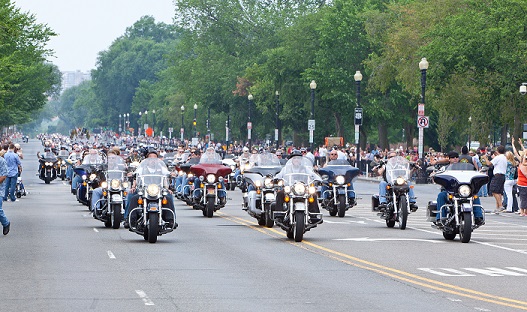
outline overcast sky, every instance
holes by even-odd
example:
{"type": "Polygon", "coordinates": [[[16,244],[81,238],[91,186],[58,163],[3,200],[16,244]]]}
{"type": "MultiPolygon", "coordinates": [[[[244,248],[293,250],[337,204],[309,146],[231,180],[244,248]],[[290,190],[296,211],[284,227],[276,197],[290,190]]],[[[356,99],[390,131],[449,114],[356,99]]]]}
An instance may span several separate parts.
{"type": "Polygon", "coordinates": [[[96,59],[99,52],[107,49],[116,38],[124,34],[125,30],[144,15],[152,15],[157,22],[171,23],[174,15],[174,6],[171,0],[13,0],[14,4],[24,12],[29,12],[35,15],[38,23],[46,24],[59,35],[52,37],[48,44],[48,48],[53,49],[56,53],[50,61],[57,65],[61,71],[73,71],[77,70],[88,71],[95,68],[96,59]]]}

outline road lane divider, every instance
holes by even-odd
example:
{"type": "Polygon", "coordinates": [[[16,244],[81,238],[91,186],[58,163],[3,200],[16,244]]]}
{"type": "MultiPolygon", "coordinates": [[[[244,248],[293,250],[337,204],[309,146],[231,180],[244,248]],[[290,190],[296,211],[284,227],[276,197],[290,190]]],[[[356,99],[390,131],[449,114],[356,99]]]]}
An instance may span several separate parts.
{"type": "MultiPolygon", "coordinates": [[[[527,301],[520,300],[489,294],[475,290],[466,288],[451,284],[446,283],[382,265],[377,263],[362,259],[304,240],[299,243],[289,241],[290,244],[303,249],[349,265],[371,271],[390,278],[437,291],[471,299],[527,311],[527,301]]],[[[269,228],[263,227],[252,221],[227,214],[219,211],[218,216],[233,222],[244,225],[259,232],[269,235],[274,234],[285,237],[285,233],[274,228],[269,228]]]]}
{"type": "Polygon", "coordinates": [[[107,253],[110,259],[116,259],[115,255],[111,252],[113,251],[108,250],[107,253]]]}
{"type": "Polygon", "coordinates": [[[135,290],[135,291],[140,298],[141,298],[145,305],[150,306],[156,305],[148,298],[148,297],[144,291],[142,290],[135,290]]]}

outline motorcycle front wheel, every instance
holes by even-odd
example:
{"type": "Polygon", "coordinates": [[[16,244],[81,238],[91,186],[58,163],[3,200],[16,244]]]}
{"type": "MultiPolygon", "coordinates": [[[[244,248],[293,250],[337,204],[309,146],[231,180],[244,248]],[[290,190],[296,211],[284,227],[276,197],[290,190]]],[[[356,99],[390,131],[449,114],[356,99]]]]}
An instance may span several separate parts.
{"type": "Polygon", "coordinates": [[[295,211],[294,218],[294,238],[295,242],[301,242],[303,239],[303,235],[305,231],[305,211],[295,211]]]}
{"type": "Polygon", "coordinates": [[[209,218],[212,218],[213,216],[214,208],[214,204],[215,198],[211,197],[209,198],[207,198],[207,200],[205,210],[205,216],[209,218]]]}
{"type": "Polygon", "coordinates": [[[338,196],[338,217],[342,217],[341,218],[345,216],[346,208],[346,198],[344,194],[342,194],[338,196]]]}
{"type": "Polygon", "coordinates": [[[469,242],[471,238],[472,228],[472,217],[470,212],[464,212],[461,219],[460,220],[459,231],[460,239],[462,243],[467,243],[469,242]]]}
{"type": "Polygon", "coordinates": [[[408,206],[406,198],[406,196],[402,196],[399,198],[398,213],[399,228],[403,231],[406,227],[408,215],[408,206]]]}
{"type": "Polygon", "coordinates": [[[266,204],[264,208],[265,212],[264,210],[265,225],[266,227],[271,228],[274,226],[274,221],[272,217],[272,213],[271,208],[269,204],[266,204]]]}
{"type": "Polygon", "coordinates": [[[120,228],[121,220],[121,205],[119,204],[112,204],[111,211],[112,212],[111,215],[110,220],[111,218],[111,224],[113,229],[118,229],[120,228]]]}
{"type": "Polygon", "coordinates": [[[148,233],[148,242],[151,243],[156,243],[159,231],[159,214],[156,212],[150,212],[149,214],[148,227],[146,233],[148,233]]]}

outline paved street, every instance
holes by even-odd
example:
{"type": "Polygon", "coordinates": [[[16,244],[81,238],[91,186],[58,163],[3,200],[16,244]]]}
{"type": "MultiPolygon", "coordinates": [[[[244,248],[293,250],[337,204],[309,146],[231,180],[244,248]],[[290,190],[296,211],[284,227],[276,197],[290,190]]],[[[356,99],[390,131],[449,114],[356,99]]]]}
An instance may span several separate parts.
{"type": "MultiPolygon", "coordinates": [[[[276,227],[269,229],[261,227],[241,209],[241,194],[239,190],[229,192],[229,204],[211,219],[176,200],[179,228],[174,232],[160,237],[156,244],[148,244],[142,237],[123,228],[117,230],[105,228],[103,223],[93,219],[86,207],[76,202],[66,182],[56,180],[47,185],[35,175],[37,164],[36,153],[41,147],[36,140],[22,146],[25,154],[23,179],[29,194],[18,201],[4,203],[4,209],[12,224],[10,235],[0,237],[0,259],[2,311],[341,311],[509,311],[514,309],[527,310],[527,303],[523,289],[527,279],[527,219],[514,214],[487,214],[487,224],[474,232],[470,244],[444,240],[441,232],[432,228],[425,218],[425,202],[435,199],[438,189],[437,185],[417,185],[415,189],[420,210],[410,215],[407,230],[391,229],[370,210],[371,194],[377,193],[377,184],[362,180],[355,184],[360,203],[342,218],[331,217],[325,211],[323,224],[306,233],[303,243],[295,243],[287,239],[284,232],[276,227]]],[[[493,198],[482,198],[485,209],[494,210],[493,198]]]]}

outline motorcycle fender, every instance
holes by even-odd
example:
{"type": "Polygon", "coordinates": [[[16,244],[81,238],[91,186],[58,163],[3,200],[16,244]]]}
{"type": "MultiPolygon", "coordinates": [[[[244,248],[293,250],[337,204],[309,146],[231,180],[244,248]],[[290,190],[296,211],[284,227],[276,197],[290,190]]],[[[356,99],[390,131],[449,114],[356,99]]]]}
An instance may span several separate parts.
{"type": "Polygon", "coordinates": [[[160,212],[161,206],[160,208],[157,202],[152,202],[148,203],[148,204],[146,208],[147,212],[160,212]]]}
{"type": "Polygon", "coordinates": [[[470,203],[462,203],[460,208],[461,208],[462,213],[463,212],[472,212],[473,208],[471,204],[470,206],[470,203]]]}
{"type": "Polygon", "coordinates": [[[115,203],[122,203],[123,199],[121,195],[119,194],[112,194],[111,197],[112,202],[115,203]]]}
{"type": "Polygon", "coordinates": [[[306,206],[305,203],[301,202],[295,202],[294,205],[294,211],[304,211],[306,210],[306,206]]]}

